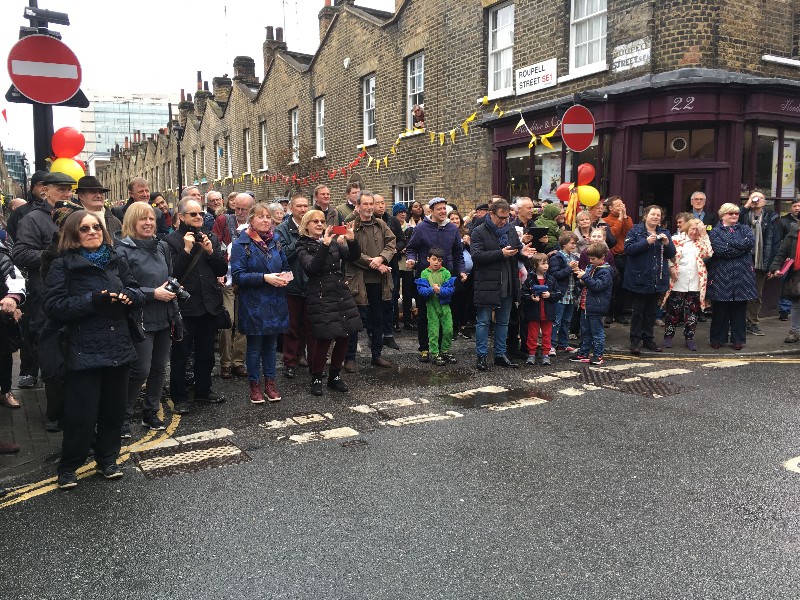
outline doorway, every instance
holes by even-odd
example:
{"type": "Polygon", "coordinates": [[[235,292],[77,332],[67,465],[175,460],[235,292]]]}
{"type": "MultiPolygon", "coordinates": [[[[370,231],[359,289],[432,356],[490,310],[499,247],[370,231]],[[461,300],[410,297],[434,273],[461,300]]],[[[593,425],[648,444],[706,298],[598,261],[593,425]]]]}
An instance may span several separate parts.
{"type": "MultiPolygon", "coordinates": [[[[703,191],[709,198],[713,198],[710,187],[711,176],[707,174],[689,173],[640,173],[639,178],[639,203],[637,208],[640,222],[644,207],[654,204],[662,207],[662,223],[672,232],[675,228],[675,216],[679,213],[691,210],[690,198],[694,191],[703,191]]],[[[707,205],[706,210],[714,210],[711,206],[707,205]]]]}

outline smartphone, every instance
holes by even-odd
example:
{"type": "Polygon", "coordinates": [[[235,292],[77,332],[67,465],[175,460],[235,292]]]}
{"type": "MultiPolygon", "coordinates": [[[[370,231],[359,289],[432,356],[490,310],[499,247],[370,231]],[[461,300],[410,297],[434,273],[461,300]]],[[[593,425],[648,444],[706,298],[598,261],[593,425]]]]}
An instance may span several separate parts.
{"type": "Polygon", "coordinates": [[[332,233],[335,235],[345,235],[347,232],[347,227],[344,225],[336,225],[338,226],[333,226],[332,233]]]}

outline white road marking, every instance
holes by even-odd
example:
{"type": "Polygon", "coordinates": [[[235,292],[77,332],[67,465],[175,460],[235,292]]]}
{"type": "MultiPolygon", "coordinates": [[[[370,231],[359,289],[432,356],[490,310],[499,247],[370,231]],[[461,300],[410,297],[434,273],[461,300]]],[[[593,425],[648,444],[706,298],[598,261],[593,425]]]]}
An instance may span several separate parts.
{"type": "Polygon", "coordinates": [[[645,373],[641,373],[640,376],[642,377],[654,379],[666,377],[674,375],[679,375],[693,372],[691,370],[679,368],[674,368],[672,369],[666,369],[658,371],[645,373]]]}
{"type": "Polygon", "coordinates": [[[313,423],[323,422],[327,420],[333,420],[332,414],[328,413],[323,414],[317,413],[311,413],[304,415],[300,415],[282,420],[274,420],[261,425],[259,426],[269,430],[286,428],[290,427],[307,425],[313,423]]]}
{"type": "Polygon", "coordinates": [[[376,403],[358,405],[349,407],[351,410],[366,414],[376,412],[381,409],[414,406],[418,404],[428,404],[430,401],[421,397],[417,402],[409,398],[402,398],[402,399],[374,402],[376,403]]]}
{"type": "Polygon", "coordinates": [[[359,432],[349,427],[342,427],[333,429],[316,432],[309,432],[302,434],[297,434],[289,436],[289,439],[296,444],[301,444],[310,442],[359,436],[359,432]]]}
{"type": "Polygon", "coordinates": [[[639,362],[633,362],[631,363],[626,363],[618,365],[605,366],[601,367],[591,367],[595,370],[602,371],[620,371],[629,370],[634,368],[647,367],[653,366],[653,363],[639,362]]]}
{"type": "Polygon", "coordinates": [[[224,438],[232,436],[234,434],[232,430],[225,428],[209,430],[172,438],[168,438],[151,447],[154,448],[162,448],[178,446],[178,445],[224,438]]]}
{"type": "Polygon", "coordinates": [[[231,445],[209,449],[195,450],[191,450],[172,455],[144,460],[139,463],[140,470],[145,471],[195,462],[199,462],[213,458],[238,455],[242,452],[238,447],[231,445]]]}
{"type": "Polygon", "coordinates": [[[786,469],[793,472],[800,473],[800,457],[796,457],[791,459],[784,462],[783,465],[786,469]]]}
{"type": "Polygon", "coordinates": [[[477,394],[482,393],[496,394],[509,391],[508,389],[503,387],[497,386],[488,386],[480,388],[474,389],[458,393],[449,394],[452,398],[463,399],[469,398],[477,394]]]}
{"type": "Polygon", "coordinates": [[[434,421],[447,420],[449,419],[463,417],[464,415],[455,411],[448,411],[444,414],[436,413],[429,413],[417,415],[411,415],[404,417],[400,417],[382,422],[386,425],[397,427],[434,421]]]}
{"type": "Polygon", "coordinates": [[[568,371],[560,371],[551,373],[551,374],[531,379],[525,379],[524,381],[528,383],[547,383],[559,380],[568,378],[577,377],[580,375],[580,372],[566,370],[568,371]]]}
{"type": "Polygon", "coordinates": [[[541,398],[531,397],[532,398],[521,399],[493,405],[486,406],[488,411],[503,411],[511,409],[537,405],[549,402],[541,398]]]}
{"type": "Polygon", "coordinates": [[[729,360],[723,360],[707,363],[701,365],[702,367],[715,368],[726,368],[742,366],[748,365],[750,363],[748,361],[738,360],[733,359],[729,360]]]}
{"type": "Polygon", "coordinates": [[[584,384],[581,389],[573,387],[557,391],[568,396],[578,396],[582,395],[587,391],[595,391],[603,389],[600,387],[589,384],[584,384]]]}

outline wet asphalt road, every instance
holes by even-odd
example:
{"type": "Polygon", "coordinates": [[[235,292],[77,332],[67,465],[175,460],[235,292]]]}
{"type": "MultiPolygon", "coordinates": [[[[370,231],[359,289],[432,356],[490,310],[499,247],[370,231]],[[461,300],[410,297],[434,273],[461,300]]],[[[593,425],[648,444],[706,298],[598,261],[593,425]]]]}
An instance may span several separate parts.
{"type": "MultiPolygon", "coordinates": [[[[398,372],[378,371],[362,363],[353,393],[314,399],[304,391],[308,380],[279,381],[285,399],[277,405],[250,406],[241,379],[216,384],[230,396],[226,404],[202,408],[180,420],[175,436],[222,427],[232,430],[231,440],[253,460],[245,463],[148,480],[130,459],[124,464],[125,478],[114,483],[88,476],[72,493],[53,491],[0,509],[0,598],[601,598],[800,598],[799,473],[784,469],[783,462],[799,455],[797,395],[784,382],[797,379],[798,358],[744,360],[748,363],[721,369],[713,357],[696,361],[612,360],[606,366],[627,367],[599,375],[562,360],[552,366],[476,374],[465,344],[458,365],[443,369],[417,364],[409,341],[403,351],[386,354],[403,366],[398,372]],[[295,443],[287,436],[345,427],[359,432],[348,438],[295,443]],[[413,406],[379,406],[379,412],[360,413],[347,407],[409,397],[413,406]],[[504,386],[508,392],[482,393],[462,401],[446,395],[489,385],[504,386]],[[323,420],[283,427],[267,423],[314,412],[323,420]],[[403,425],[413,415],[442,419],[403,425]],[[662,376],[623,381],[660,371],[662,376]],[[535,379],[556,372],[551,381],[535,379]],[[671,394],[654,399],[652,391],[671,394]]],[[[22,485],[52,474],[48,467],[16,483],[22,485]]]]}

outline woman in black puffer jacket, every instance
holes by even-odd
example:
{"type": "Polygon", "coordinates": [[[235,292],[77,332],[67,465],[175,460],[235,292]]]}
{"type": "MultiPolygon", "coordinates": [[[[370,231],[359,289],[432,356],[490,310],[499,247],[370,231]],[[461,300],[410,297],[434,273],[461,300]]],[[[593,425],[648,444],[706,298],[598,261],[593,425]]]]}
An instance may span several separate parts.
{"type": "Polygon", "coordinates": [[[58,470],[58,485],[62,490],[77,487],[76,469],[82,465],[92,447],[99,472],[108,479],[116,479],[123,475],[116,463],[120,450],[120,435],[125,413],[130,365],[137,357],[128,326],[128,312],[143,305],[143,296],[125,260],[114,253],[111,239],[103,224],[92,214],[80,209],[65,220],[59,245],[61,256],[54,260],[46,278],[44,311],[48,318],[58,324],[67,326],[65,393],[62,423],[63,431],[62,454],[58,470]]]}
{"type": "Polygon", "coordinates": [[[309,362],[312,378],[311,393],[318,396],[323,394],[322,377],[330,343],[335,340],[327,386],[336,391],[345,392],[349,389],[339,375],[347,351],[349,335],[362,329],[361,319],[353,295],[344,282],[342,261],[357,261],[361,253],[358,243],[354,238],[353,221],[348,225],[346,234],[337,238],[333,233],[331,225],[326,227],[325,215],[320,211],[312,210],[304,214],[299,231],[301,236],[297,243],[297,253],[300,264],[308,277],[306,303],[306,318],[314,341],[313,348],[309,348],[309,362]]]}

